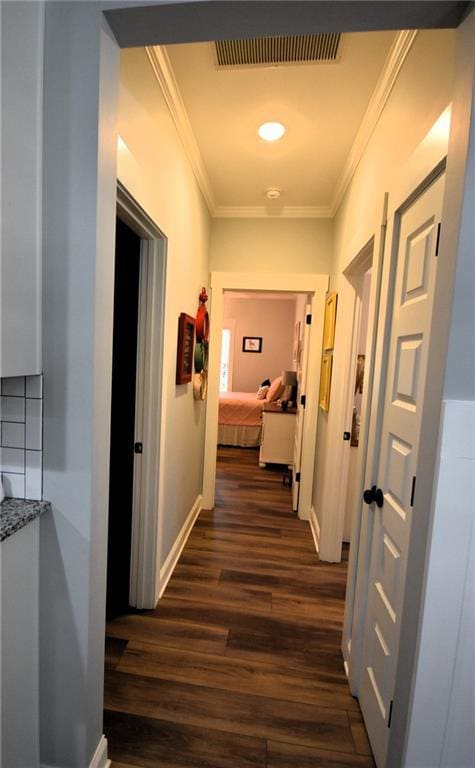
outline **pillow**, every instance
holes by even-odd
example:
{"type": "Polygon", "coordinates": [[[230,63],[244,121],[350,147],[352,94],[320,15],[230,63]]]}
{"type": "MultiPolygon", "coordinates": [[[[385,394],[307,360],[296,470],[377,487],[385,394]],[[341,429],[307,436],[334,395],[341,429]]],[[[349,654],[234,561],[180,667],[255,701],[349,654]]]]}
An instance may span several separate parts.
{"type": "Polygon", "coordinates": [[[282,383],[282,377],[280,376],[273,380],[271,385],[267,393],[266,400],[269,402],[277,401],[282,394],[284,390],[284,386],[282,383]]]}
{"type": "Polygon", "coordinates": [[[267,393],[269,389],[269,386],[265,385],[267,386],[262,386],[258,389],[257,394],[257,399],[262,400],[266,399],[267,393]]]}

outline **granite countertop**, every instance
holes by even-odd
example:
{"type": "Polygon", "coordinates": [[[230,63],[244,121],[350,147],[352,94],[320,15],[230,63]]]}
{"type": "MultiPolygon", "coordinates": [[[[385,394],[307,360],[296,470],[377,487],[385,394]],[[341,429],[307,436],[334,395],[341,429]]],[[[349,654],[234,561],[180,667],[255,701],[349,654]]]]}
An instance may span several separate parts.
{"type": "Polygon", "coordinates": [[[0,542],[11,536],[43,513],[51,508],[50,501],[36,501],[20,499],[6,498],[0,503],[0,542]]]}

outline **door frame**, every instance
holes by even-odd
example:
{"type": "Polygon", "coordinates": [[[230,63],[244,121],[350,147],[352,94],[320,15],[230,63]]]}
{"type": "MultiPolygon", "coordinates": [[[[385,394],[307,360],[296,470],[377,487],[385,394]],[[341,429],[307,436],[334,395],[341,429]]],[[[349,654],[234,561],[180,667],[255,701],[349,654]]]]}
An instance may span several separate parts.
{"type": "Polygon", "coordinates": [[[138,322],[135,423],[134,442],[143,444],[143,452],[134,454],[133,501],[129,601],[131,606],[138,608],[155,608],[155,588],[159,563],[158,557],[160,521],[164,509],[161,494],[160,469],[163,465],[163,448],[161,424],[163,389],[162,385],[166,275],[167,241],[164,235],[122,184],[117,182],[117,215],[141,238],[140,249],[139,311],[138,322]]]}
{"type": "MultiPolygon", "coordinates": [[[[311,326],[306,321],[307,316],[312,315],[312,308],[307,296],[304,307],[304,316],[300,322],[303,322],[303,331],[302,338],[298,343],[302,342],[303,346],[303,355],[297,362],[297,401],[295,404],[297,410],[295,432],[294,437],[292,475],[292,508],[295,513],[298,513],[300,497],[300,479],[296,478],[301,476],[302,448],[308,383],[307,379],[309,348],[309,343],[311,332],[311,326]]],[[[317,547],[318,542],[314,529],[312,527],[312,533],[317,547]]]]}
{"type": "MultiPolygon", "coordinates": [[[[354,362],[356,358],[361,316],[361,299],[358,290],[353,281],[354,277],[362,277],[367,269],[372,268],[368,315],[368,325],[366,345],[365,376],[361,419],[359,452],[357,468],[358,482],[351,528],[344,624],[342,636],[342,650],[346,674],[350,678],[350,666],[355,663],[355,655],[359,650],[359,646],[352,647],[351,629],[354,611],[359,609],[356,599],[356,576],[361,558],[367,568],[369,553],[361,542],[362,529],[361,510],[361,498],[364,486],[367,463],[373,390],[375,386],[375,360],[378,326],[378,319],[384,256],[387,203],[387,195],[385,195],[381,220],[380,231],[368,241],[344,272],[352,291],[354,324],[348,363],[348,376],[343,404],[346,405],[346,426],[351,425],[354,396],[354,362]]],[[[337,501],[340,527],[338,535],[342,539],[347,497],[350,446],[348,442],[342,444],[341,452],[342,480],[340,493],[337,501]]]]}
{"type": "Polygon", "coordinates": [[[316,397],[307,399],[302,448],[300,497],[298,514],[301,519],[309,520],[311,515],[313,480],[315,457],[318,409],[318,390],[319,384],[325,298],[329,282],[329,276],[325,274],[211,272],[211,319],[208,393],[206,413],[206,429],[203,480],[203,509],[213,509],[215,501],[216,469],[218,430],[219,378],[220,343],[223,320],[223,307],[224,291],[231,290],[260,291],[276,291],[311,294],[312,326],[310,337],[307,377],[307,392],[314,392],[316,397]]]}

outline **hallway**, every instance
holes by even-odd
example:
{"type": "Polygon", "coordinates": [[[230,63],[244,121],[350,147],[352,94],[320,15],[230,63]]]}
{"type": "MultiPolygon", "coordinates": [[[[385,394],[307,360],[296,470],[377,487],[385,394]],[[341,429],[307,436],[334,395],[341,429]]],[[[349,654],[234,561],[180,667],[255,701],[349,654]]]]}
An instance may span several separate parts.
{"type": "Polygon", "coordinates": [[[219,448],[218,457],[216,510],[201,513],[158,608],[116,618],[107,625],[104,731],[108,739],[112,768],[235,768],[372,768],[373,762],[359,708],[348,689],[340,649],[347,563],[330,565],[318,562],[308,524],[296,519],[290,509],[290,491],[282,485],[282,472],[259,468],[255,449],[219,448]]]}

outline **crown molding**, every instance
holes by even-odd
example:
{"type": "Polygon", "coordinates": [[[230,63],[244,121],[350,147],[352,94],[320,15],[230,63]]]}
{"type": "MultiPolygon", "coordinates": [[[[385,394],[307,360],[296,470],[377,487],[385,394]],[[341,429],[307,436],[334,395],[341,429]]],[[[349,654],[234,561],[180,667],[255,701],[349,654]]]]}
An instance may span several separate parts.
{"type": "Polygon", "coordinates": [[[216,218],[266,218],[270,219],[285,218],[292,218],[299,219],[306,218],[310,219],[325,218],[329,218],[333,215],[329,206],[282,206],[278,207],[264,206],[217,206],[214,210],[213,216],[216,218]]]}
{"type": "Polygon", "coordinates": [[[178,134],[207,205],[210,213],[213,217],[216,206],[208,175],[183,101],[173,71],[171,63],[165,49],[157,46],[146,47],[146,52],[164,97],[178,134]]]}
{"type": "Polygon", "coordinates": [[[389,52],[383,69],[374,90],[347,158],[341,175],[337,185],[333,201],[330,207],[331,217],[335,215],[346,191],[354,175],[366,148],[375,129],[394,86],[400,71],[417,35],[417,30],[403,30],[397,34],[389,52]]]}
{"type": "Polygon", "coordinates": [[[266,206],[217,206],[213,195],[210,181],[168,56],[164,48],[158,46],[146,47],[147,54],[191,166],[212,217],[217,218],[330,218],[334,217],[376,127],[402,67],[417,35],[417,30],[402,30],[396,36],[366,110],[337,184],[332,204],[328,206],[282,206],[274,209],[266,206]]]}

